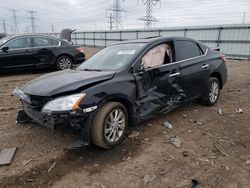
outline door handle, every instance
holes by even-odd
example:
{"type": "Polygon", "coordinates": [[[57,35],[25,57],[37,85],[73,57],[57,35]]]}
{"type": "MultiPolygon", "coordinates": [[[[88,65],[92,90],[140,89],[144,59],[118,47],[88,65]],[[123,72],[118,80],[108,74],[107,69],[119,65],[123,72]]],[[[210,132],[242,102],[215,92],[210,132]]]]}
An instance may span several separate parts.
{"type": "Polygon", "coordinates": [[[210,66],[208,64],[204,64],[202,67],[202,69],[204,69],[210,66]]]}
{"type": "Polygon", "coordinates": [[[177,73],[170,74],[169,77],[173,77],[181,75],[180,74],[180,72],[175,72],[177,73]]]}

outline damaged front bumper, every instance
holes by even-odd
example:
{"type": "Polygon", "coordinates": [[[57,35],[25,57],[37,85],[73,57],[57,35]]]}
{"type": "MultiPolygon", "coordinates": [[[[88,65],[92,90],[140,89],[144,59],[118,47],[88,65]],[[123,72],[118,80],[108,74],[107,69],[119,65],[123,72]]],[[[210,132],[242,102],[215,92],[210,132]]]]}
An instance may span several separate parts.
{"type": "MultiPolygon", "coordinates": [[[[17,122],[24,122],[28,120],[32,120],[37,123],[45,127],[53,130],[57,130],[57,129],[69,127],[74,129],[75,130],[79,130],[81,133],[81,141],[83,146],[87,146],[90,145],[91,141],[90,134],[91,125],[91,121],[94,115],[94,112],[90,113],[90,112],[85,113],[84,111],[79,109],[79,110],[73,112],[65,113],[60,113],[48,115],[48,114],[41,112],[37,110],[33,107],[25,102],[21,102],[23,103],[23,110],[18,111],[17,122]]],[[[86,110],[89,111],[91,110],[86,110]]]]}
{"type": "Polygon", "coordinates": [[[70,111],[63,111],[51,112],[47,113],[42,111],[43,106],[51,99],[47,99],[39,96],[26,95],[23,91],[17,88],[12,92],[12,95],[17,97],[22,102],[23,110],[18,111],[17,119],[17,123],[20,122],[20,123],[25,122],[32,120],[37,123],[52,130],[56,130],[60,128],[64,128],[68,127],[77,130],[81,131],[81,138],[85,146],[90,144],[90,129],[92,120],[96,110],[98,106],[93,106],[83,109],[80,107],[70,111]]]}
{"type": "Polygon", "coordinates": [[[25,102],[23,102],[23,111],[18,113],[17,122],[22,122],[21,118],[24,117],[22,114],[24,112],[29,118],[34,121],[43,126],[53,130],[56,130],[57,128],[69,126],[77,130],[81,129],[84,123],[84,122],[88,117],[89,116],[80,110],[80,109],[76,111],[64,113],[48,114],[42,112],[38,110],[34,107],[30,105],[25,102]]]}

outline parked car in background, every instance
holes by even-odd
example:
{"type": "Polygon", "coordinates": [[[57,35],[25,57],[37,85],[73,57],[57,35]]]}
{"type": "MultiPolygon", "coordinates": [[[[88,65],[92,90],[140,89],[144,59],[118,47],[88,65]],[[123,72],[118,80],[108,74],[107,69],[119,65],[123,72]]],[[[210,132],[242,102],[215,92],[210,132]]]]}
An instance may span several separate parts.
{"type": "Polygon", "coordinates": [[[0,71],[11,70],[23,68],[33,67],[37,68],[50,67],[54,67],[58,70],[62,70],[71,68],[75,65],[81,63],[85,60],[85,55],[82,47],[76,45],[72,45],[63,40],[51,36],[43,35],[17,35],[15,36],[8,36],[0,40],[0,71]]]}
{"type": "Polygon", "coordinates": [[[0,33],[0,39],[4,38],[5,36],[6,38],[6,34],[2,33],[0,33]]]}
{"type": "Polygon", "coordinates": [[[84,146],[92,142],[97,145],[104,148],[111,148],[121,143],[125,135],[128,126],[138,122],[170,111],[177,107],[198,99],[205,105],[210,106],[214,105],[217,101],[219,97],[220,91],[223,87],[227,79],[226,59],[220,52],[215,51],[198,41],[192,39],[181,37],[161,37],[159,38],[128,41],[110,46],[98,52],[75,70],[68,70],[47,74],[36,79],[28,83],[20,89],[16,88],[12,93],[22,101],[23,110],[18,113],[17,121],[25,121],[31,119],[38,123],[51,129],[55,129],[67,126],[81,131],[84,146]]]}

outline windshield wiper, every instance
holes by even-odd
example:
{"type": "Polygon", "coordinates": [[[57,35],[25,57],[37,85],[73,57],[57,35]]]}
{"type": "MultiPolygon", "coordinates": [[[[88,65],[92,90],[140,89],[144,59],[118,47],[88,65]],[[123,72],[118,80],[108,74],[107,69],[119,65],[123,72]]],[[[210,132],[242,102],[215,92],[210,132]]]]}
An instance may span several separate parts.
{"type": "Polygon", "coordinates": [[[97,69],[80,69],[83,71],[101,71],[103,70],[97,69]]]}

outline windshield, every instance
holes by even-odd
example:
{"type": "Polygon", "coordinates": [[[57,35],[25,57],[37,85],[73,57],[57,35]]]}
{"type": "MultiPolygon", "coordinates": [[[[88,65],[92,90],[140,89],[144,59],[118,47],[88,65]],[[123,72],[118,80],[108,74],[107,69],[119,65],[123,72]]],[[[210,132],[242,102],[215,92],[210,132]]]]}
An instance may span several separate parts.
{"type": "Polygon", "coordinates": [[[5,38],[0,39],[0,46],[5,43],[10,39],[14,37],[9,36],[7,37],[3,37],[5,38]]]}
{"type": "Polygon", "coordinates": [[[78,70],[84,70],[88,71],[95,70],[99,71],[106,70],[118,70],[128,65],[132,57],[134,57],[138,52],[145,44],[146,43],[131,43],[129,44],[121,44],[112,46],[105,48],[94,55],[78,67],[78,70]]]}

